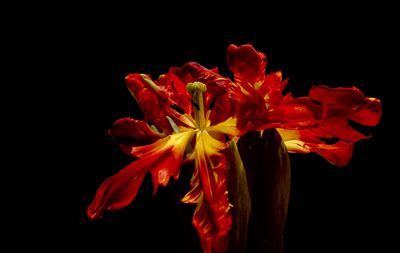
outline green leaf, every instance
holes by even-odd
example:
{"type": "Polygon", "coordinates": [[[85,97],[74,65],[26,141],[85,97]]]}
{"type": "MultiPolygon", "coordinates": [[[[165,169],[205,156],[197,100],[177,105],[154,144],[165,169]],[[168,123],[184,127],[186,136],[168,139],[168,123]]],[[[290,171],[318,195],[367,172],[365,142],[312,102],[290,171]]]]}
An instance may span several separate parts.
{"type": "Polygon", "coordinates": [[[248,230],[247,252],[258,253],[258,252],[269,253],[283,253],[283,235],[289,200],[290,188],[290,164],[286,148],[281,138],[276,130],[265,130],[261,136],[260,132],[251,132],[242,137],[238,142],[238,146],[241,158],[246,169],[247,179],[252,205],[248,230]]]}
{"type": "Polygon", "coordinates": [[[230,203],[234,206],[231,208],[232,220],[232,228],[230,236],[230,241],[229,252],[234,253],[242,253],[246,252],[247,233],[251,207],[251,202],[247,183],[246,174],[236,143],[232,141],[229,151],[229,166],[227,182],[228,182],[228,188],[230,203]]]}

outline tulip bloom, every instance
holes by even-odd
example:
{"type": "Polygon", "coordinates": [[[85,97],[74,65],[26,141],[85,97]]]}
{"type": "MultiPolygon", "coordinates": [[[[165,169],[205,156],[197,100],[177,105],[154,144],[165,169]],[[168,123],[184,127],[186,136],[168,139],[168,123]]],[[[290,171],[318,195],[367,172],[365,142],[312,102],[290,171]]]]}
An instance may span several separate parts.
{"type": "Polygon", "coordinates": [[[223,252],[227,249],[228,235],[232,221],[229,211],[230,205],[228,200],[226,180],[227,170],[227,159],[224,153],[233,137],[238,136],[239,131],[236,127],[237,118],[231,117],[222,119],[218,116],[214,116],[213,106],[216,102],[208,101],[210,97],[215,97],[215,93],[202,82],[191,82],[186,85],[176,78],[174,73],[166,76],[161,76],[157,83],[145,75],[129,75],[127,79],[128,87],[141,106],[148,122],[155,122],[156,126],[142,121],[126,118],[118,120],[110,131],[111,135],[122,143],[121,147],[127,153],[139,159],[129,165],[116,174],[105,181],[100,187],[93,201],[88,210],[88,215],[90,219],[100,218],[105,210],[113,210],[121,208],[129,204],[135,197],[146,173],[151,172],[155,193],[159,184],[166,186],[171,176],[178,179],[180,166],[183,162],[193,160],[195,169],[191,182],[192,190],[183,197],[182,202],[197,204],[193,219],[193,223],[200,235],[205,252],[223,252]],[[140,141],[151,143],[143,146],[135,146],[140,141]],[[178,89],[182,95],[174,97],[178,89]]]}
{"type": "Polygon", "coordinates": [[[289,152],[300,153],[306,153],[313,152],[317,153],[336,166],[343,166],[348,163],[352,155],[353,143],[367,137],[350,126],[349,120],[367,126],[374,126],[379,122],[381,115],[381,105],[379,99],[364,96],[362,92],[356,88],[332,88],[322,85],[312,87],[308,97],[293,98],[290,93],[284,96],[282,94],[288,80],[282,80],[282,72],[264,74],[267,61],[265,56],[262,52],[258,52],[250,45],[245,45],[238,47],[232,44],[228,48],[227,58],[228,66],[234,74],[235,82],[245,91],[247,103],[259,103],[256,107],[260,112],[253,113],[249,123],[255,129],[276,128],[284,141],[289,152]],[[327,144],[324,139],[337,139],[335,143],[327,144]]]}
{"type": "Polygon", "coordinates": [[[228,49],[227,60],[229,68],[234,74],[234,82],[220,75],[217,69],[208,69],[194,62],[187,63],[181,68],[171,68],[167,74],[161,75],[157,81],[144,74],[130,74],[125,78],[129,90],[140,106],[144,114],[144,120],[125,118],[116,121],[108,133],[120,144],[124,152],[138,159],[104,182],[97,191],[96,195],[87,212],[90,219],[100,218],[105,210],[114,210],[122,208],[131,203],[135,197],[146,173],[151,173],[155,193],[160,184],[166,187],[171,176],[178,180],[181,164],[187,162],[193,162],[194,172],[191,181],[191,190],[183,197],[182,202],[197,204],[192,222],[199,234],[204,252],[223,252],[227,250],[229,234],[232,222],[227,187],[228,158],[227,147],[249,131],[260,131],[270,128],[276,128],[284,141],[289,152],[303,153],[316,152],[335,165],[342,166],[348,162],[351,156],[354,142],[367,137],[352,128],[347,120],[370,126],[377,124],[381,115],[380,100],[366,97],[357,88],[329,88],[325,86],[317,86],[312,88],[308,97],[293,98],[291,94],[282,95],[287,80],[283,80],[280,72],[265,74],[266,58],[264,54],[255,50],[251,45],[238,46],[232,45],[228,49]],[[337,142],[333,144],[324,143],[326,138],[337,138],[337,142]]]}

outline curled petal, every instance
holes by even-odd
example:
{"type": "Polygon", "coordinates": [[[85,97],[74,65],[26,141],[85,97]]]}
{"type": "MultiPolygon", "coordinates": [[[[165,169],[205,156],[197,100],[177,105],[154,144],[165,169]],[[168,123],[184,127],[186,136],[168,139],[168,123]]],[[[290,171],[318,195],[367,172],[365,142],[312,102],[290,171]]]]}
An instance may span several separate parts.
{"type": "Polygon", "coordinates": [[[208,69],[195,62],[190,62],[185,64],[182,68],[177,68],[173,69],[173,73],[181,82],[186,84],[192,82],[198,81],[206,84],[207,90],[205,97],[207,108],[211,113],[209,118],[213,124],[221,122],[235,114],[238,99],[236,91],[239,88],[230,80],[220,75],[215,69],[211,70],[208,69]]]}
{"type": "MultiPolygon", "coordinates": [[[[148,121],[156,125],[167,132],[169,131],[169,125],[165,117],[163,117],[164,113],[163,111],[167,106],[168,99],[166,99],[166,94],[164,90],[160,88],[153,82],[153,87],[150,86],[149,83],[143,80],[143,75],[139,74],[129,74],[126,78],[126,83],[129,90],[140,106],[144,115],[146,121],[148,121]]],[[[146,80],[151,80],[148,76],[146,80]]]]}
{"type": "Polygon", "coordinates": [[[191,109],[188,109],[189,103],[187,92],[179,94],[177,93],[182,91],[182,84],[178,83],[178,80],[172,76],[166,75],[168,76],[162,75],[159,81],[153,81],[149,76],[142,74],[129,74],[126,78],[126,82],[129,90],[141,107],[146,120],[160,128],[166,133],[172,133],[172,130],[168,121],[167,116],[175,120],[180,124],[192,127],[194,126],[192,121],[187,117],[187,113],[191,113],[191,109]]]}
{"type": "MultiPolygon", "coordinates": [[[[285,97],[279,105],[269,110],[268,121],[269,125],[263,126],[291,129],[299,129],[300,139],[314,142],[323,138],[336,138],[347,143],[352,143],[369,137],[354,129],[347,120],[351,120],[361,124],[370,126],[377,124],[380,119],[381,113],[381,107],[379,99],[365,97],[357,88],[331,88],[324,86],[313,86],[310,92],[310,97],[303,97],[294,99],[289,96],[285,97]],[[270,124],[274,122],[282,123],[279,125],[270,124]]],[[[345,149],[347,154],[350,148],[343,144],[334,146],[336,151],[345,149]]],[[[326,150],[328,146],[323,146],[319,145],[317,150],[326,150]]],[[[333,149],[329,149],[331,153],[333,149]]]]}
{"type": "Polygon", "coordinates": [[[309,144],[311,148],[311,152],[315,152],[322,156],[323,157],[328,161],[334,165],[339,167],[344,166],[349,162],[352,156],[353,150],[353,144],[342,141],[330,145],[328,144],[323,144],[325,143],[313,145],[309,144]]]}
{"type": "Polygon", "coordinates": [[[115,175],[109,178],[102,184],[98,190],[94,199],[90,205],[87,211],[88,218],[92,220],[96,219],[101,218],[105,210],[114,210],[122,208],[126,206],[134,199],[143,180],[145,173],[144,169],[137,169],[143,167],[144,160],[139,162],[135,162],[129,165],[123,169],[115,175]]]}
{"type": "MultiPolygon", "coordinates": [[[[311,112],[316,124],[301,128],[297,130],[290,130],[290,125],[283,125],[278,130],[285,142],[289,151],[293,152],[302,153],[316,152],[332,163],[338,166],[343,166],[347,164],[351,157],[353,149],[353,143],[369,137],[354,129],[347,120],[352,120],[358,123],[366,125],[375,125],[379,121],[381,113],[380,100],[372,98],[366,98],[357,88],[331,88],[324,86],[316,86],[311,89],[309,98],[291,99],[286,100],[283,106],[277,108],[284,108],[291,103],[302,104],[311,112]],[[336,144],[326,144],[323,139],[335,138],[339,140],[336,144]]],[[[307,117],[300,117],[300,118],[304,119],[307,117]]]]}
{"type": "Polygon", "coordinates": [[[281,72],[277,72],[275,73],[271,73],[265,76],[264,80],[256,83],[254,88],[255,88],[260,95],[264,97],[269,107],[273,107],[277,104],[282,100],[282,92],[286,86],[288,82],[286,78],[283,82],[282,79],[282,74],[281,72]]]}
{"type": "Polygon", "coordinates": [[[240,83],[244,85],[248,84],[253,85],[260,81],[264,80],[265,72],[265,68],[267,63],[267,59],[265,55],[261,52],[257,52],[251,45],[247,44],[239,47],[233,44],[228,47],[227,52],[227,63],[229,68],[234,74],[235,82],[240,83]]]}
{"type": "Polygon", "coordinates": [[[287,148],[289,152],[296,153],[308,153],[313,152],[317,153],[323,157],[328,161],[334,165],[339,166],[345,166],[349,161],[352,155],[353,149],[353,144],[341,140],[336,143],[332,144],[325,144],[322,140],[318,138],[319,136],[311,134],[310,132],[306,132],[302,130],[290,130],[278,128],[278,131],[284,141],[287,148]]]}
{"type": "Polygon", "coordinates": [[[158,84],[158,82],[152,80],[150,76],[143,74],[128,74],[125,79],[128,87],[128,88],[132,95],[136,98],[145,90],[146,90],[153,94],[160,100],[167,100],[168,98],[166,90],[158,84]]]}
{"type": "Polygon", "coordinates": [[[193,62],[185,63],[182,70],[185,77],[186,81],[199,81],[207,85],[207,93],[214,95],[212,96],[217,96],[221,95],[226,94],[227,91],[236,86],[231,80],[220,75],[214,71],[208,69],[197,63],[193,62]]]}
{"type": "Polygon", "coordinates": [[[163,134],[158,132],[157,130],[150,127],[145,121],[133,119],[128,117],[122,118],[116,121],[108,132],[117,142],[121,144],[136,145],[142,145],[152,143],[159,139],[163,137],[163,134]]]}
{"type": "Polygon", "coordinates": [[[180,76],[181,74],[180,68],[170,68],[167,74],[161,75],[158,81],[163,88],[167,91],[169,98],[174,103],[173,108],[177,109],[181,114],[185,113],[191,116],[192,110],[192,106],[190,102],[191,97],[186,89],[187,83],[182,80],[184,79],[180,76]]]}
{"type": "Polygon", "coordinates": [[[373,126],[379,122],[381,115],[381,105],[379,99],[365,97],[361,91],[355,87],[349,88],[331,88],[322,85],[312,87],[309,95],[310,99],[321,102],[326,109],[323,117],[324,119],[333,118],[347,118],[364,125],[373,126]]]}
{"type": "Polygon", "coordinates": [[[87,211],[88,217],[93,220],[101,217],[105,210],[114,210],[122,208],[128,205],[135,197],[146,173],[150,172],[152,176],[154,185],[154,193],[160,183],[165,186],[168,183],[170,176],[178,177],[179,173],[179,169],[186,146],[190,138],[193,134],[191,131],[178,134],[169,136],[159,140],[152,144],[140,147],[133,148],[132,153],[134,155],[140,153],[138,160],[132,163],[113,176],[107,179],[99,188],[92,202],[87,211]]]}
{"type": "Polygon", "coordinates": [[[381,116],[381,103],[379,99],[373,98],[365,98],[363,105],[355,110],[353,112],[350,116],[349,119],[364,125],[369,126],[374,126],[378,124],[380,120],[381,116]]]}

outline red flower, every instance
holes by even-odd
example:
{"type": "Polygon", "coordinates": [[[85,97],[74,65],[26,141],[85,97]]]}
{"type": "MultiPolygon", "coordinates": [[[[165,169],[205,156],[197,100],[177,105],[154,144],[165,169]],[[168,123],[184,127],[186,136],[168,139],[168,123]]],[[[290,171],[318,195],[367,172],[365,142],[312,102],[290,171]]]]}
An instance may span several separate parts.
{"type": "Polygon", "coordinates": [[[135,197],[146,173],[151,173],[156,193],[159,184],[166,186],[171,176],[177,179],[182,162],[193,162],[195,170],[191,182],[192,188],[181,201],[197,204],[192,222],[199,234],[204,252],[226,252],[228,243],[228,237],[232,221],[227,189],[227,161],[226,150],[230,142],[235,141],[248,131],[276,128],[284,140],[289,151],[303,153],[316,152],[335,165],[342,166],[348,162],[351,156],[354,142],[367,137],[350,127],[349,120],[365,125],[372,126],[378,123],[381,113],[380,100],[366,97],[357,88],[329,88],[325,86],[316,86],[312,88],[308,97],[293,98],[291,94],[281,95],[288,81],[282,79],[282,72],[264,74],[267,61],[264,54],[255,50],[251,45],[238,46],[232,45],[228,49],[227,60],[229,68],[234,74],[234,82],[220,75],[217,69],[210,70],[194,62],[188,63],[181,68],[171,68],[167,74],[161,75],[157,81],[144,74],[131,74],[126,77],[128,89],[140,105],[144,115],[144,120],[125,118],[117,120],[110,130],[110,134],[120,145],[124,152],[138,158],[115,175],[107,179],[100,187],[87,212],[90,219],[100,218],[105,210],[115,210],[128,205],[135,197]],[[327,138],[337,138],[337,142],[329,145],[323,140],[327,138]]]}
{"type": "MultiPolygon", "coordinates": [[[[105,210],[113,210],[121,208],[129,204],[135,197],[146,173],[151,172],[155,193],[159,184],[166,186],[171,176],[177,179],[179,175],[179,168],[184,161],[194,160],[195,171],[191,182],[192,190],[181,200],[186,203],[196,203],[197,207],[193,219],[193,223],[200,235],[204,252],[225,252],[228,245],[228,234],[232,223],[226,185],[227,163],[224,151],[228,146],[227,137],[231,138],[238,135],[239,131],[236,127],[236,118],[218,115],[222,105],[216,106],[217,100],[224,101],[223,89],[219,88],[218,80],[211,80],[204,79],[207,85],[197,81],[188,83],[183,91],[183,78],[189,78],[184,69],[171,69],[169,73],[160,77],[158,82],[153,81],[146,75],[131,74],[127,78],[128,87],[143,109],[146,121],[152,121],[156,125],[150,125],[143,121],[126,118],[118,120],[109,132],[120,143],[123,150],[138,159],[107,180],[101,185],[88,209],[88,215],[90,219],[100,218],[105,210]],[[148,144],[143,146],[137,144],[148,144]]],[[[223,82],[231,82],[227,78],[223,82]]]]}
{"type": "Polygon", "coordinates": [[[240,85],[246,95],[244,99],[250,103],[258,103],[258,107],[263,107],[255,113],[247,117],[248,121],[247,128],[254,129],[276,128],[285,142],[289,152],[296,152],[303,153],[316,152],[332,163],[338,166],[345,166],[351,157],[353,148],[353,143],[367,137],[350,126],[348,120],[369,126],[374,126],[379,122],[381,114],[380,100],[366,97],[356,88],[330,88],[322,86],[313,86],[308,97],[293,98],[290,93],[283,97],[282,93],[288,80],[282,81],[282,74],[278,72],[265,75],[266,59],[264,54],[255,50],[250,44],[239,47],[231,44],[228,48],[227,60],[229,68],[234,74],[235,82],[240,85]],[[322,140],[327,138],[337,138],[337,142],[333,144],[327,144],[322,140]],[[264,106],[259,102],[262,98],[264,106]]]}

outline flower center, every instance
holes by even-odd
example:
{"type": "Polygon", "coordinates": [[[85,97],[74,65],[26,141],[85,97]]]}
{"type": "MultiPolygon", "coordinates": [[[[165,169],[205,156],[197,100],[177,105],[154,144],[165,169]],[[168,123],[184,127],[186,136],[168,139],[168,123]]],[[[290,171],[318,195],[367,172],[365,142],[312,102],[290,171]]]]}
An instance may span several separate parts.
{"type": "Polygon", "coordinates": [[[192,95],[192,99],[191,101],[193,106],[195,119],[197,126],[200,130],[204,130],[206,127],[206,120],[204,106],[204,102],[203,93],[206,92],[206,86],[204,83],[195,81],[197,82],[189,83],[188,83],[186,87],[187,91],[192,95]]]}

